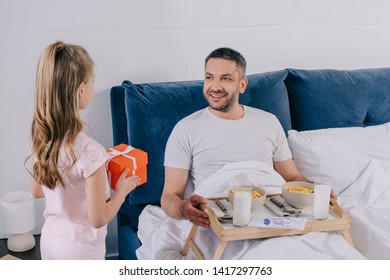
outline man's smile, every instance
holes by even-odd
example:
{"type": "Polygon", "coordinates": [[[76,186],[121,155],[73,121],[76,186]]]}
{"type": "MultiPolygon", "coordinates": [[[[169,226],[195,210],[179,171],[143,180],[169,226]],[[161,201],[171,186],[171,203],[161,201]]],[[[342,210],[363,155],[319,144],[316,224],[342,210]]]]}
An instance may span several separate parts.
{"type": "Polygon", "coordinates": [[[229,95],[225,92],[209,92],[209,96],[213,99],[221,99],[229,95]]]}

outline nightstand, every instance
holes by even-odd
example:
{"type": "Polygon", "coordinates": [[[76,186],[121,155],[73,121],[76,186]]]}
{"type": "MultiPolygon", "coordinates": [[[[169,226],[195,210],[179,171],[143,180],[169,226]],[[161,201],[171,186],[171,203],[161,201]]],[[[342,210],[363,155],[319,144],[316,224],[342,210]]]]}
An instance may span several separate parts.
{"type": "Polygon", "coordinates": [[[3,257],[8,254],[20,259],[25,260],[41,260],[40,247],[40,235],[34,235],[36,243],[35,247],[27,251],[23,252],[13,252],[8,250],[7,245],[7,239],[1,239],[0,242],[0,258],[3,257]]]}

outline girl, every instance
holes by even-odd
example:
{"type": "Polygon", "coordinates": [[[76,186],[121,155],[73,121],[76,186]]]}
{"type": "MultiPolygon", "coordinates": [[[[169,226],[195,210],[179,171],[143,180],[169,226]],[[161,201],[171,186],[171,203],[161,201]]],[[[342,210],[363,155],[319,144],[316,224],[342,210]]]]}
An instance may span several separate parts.
{"type": "Polygon", "coordinates": [[[94,64],[84,47],[68,44],[58,41],[45,49],[41,56],[38,66],[36,79],[35,102],[35,107],[31,130],[32,149],[34,161],[31,174],[30,189],[35,198],[46,197],[46,207],[44,213],[45,220],[40,241],[42,259],[105,259],[105,239],[107,232],[107,224],[116,214],[128,193],[132,191],[139,183],[138,175],[125,178],[129,170],[125,170],[118,181],[114,195],[109,199],[109,189],[105,165],[109,158],[104,148],[83,132],[83,123],[79,115],[79,110],[87,107],[94,94],[94,64]]]}

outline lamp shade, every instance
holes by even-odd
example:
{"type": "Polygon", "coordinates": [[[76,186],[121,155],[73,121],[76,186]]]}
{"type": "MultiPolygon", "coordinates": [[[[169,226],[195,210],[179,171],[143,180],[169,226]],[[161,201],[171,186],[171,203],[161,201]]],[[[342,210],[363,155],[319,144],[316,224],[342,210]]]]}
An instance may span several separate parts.
{"type": "Polygon", "coordinates": [[[14,191],[6,194],[0,197],[0,201],[1,209],[5,231],[12,234],[19,234],[31,231],[35,228],[35,218],[34,201],[32,196],[30,192],[24,191],[14,191]]]}

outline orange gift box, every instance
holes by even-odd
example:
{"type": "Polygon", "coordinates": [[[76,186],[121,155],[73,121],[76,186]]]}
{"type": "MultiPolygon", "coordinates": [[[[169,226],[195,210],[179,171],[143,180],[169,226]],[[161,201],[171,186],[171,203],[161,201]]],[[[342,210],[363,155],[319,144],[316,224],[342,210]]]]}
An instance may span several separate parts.
{"type": "Polygon", "coordinates": [[[121,144],[112,148],[107,150],[107,151],[112,157],[108,164],[107,168],[109,173],[109,180],[111,184],[111,187],[114,191],[116,188],[116,184],[120,176],[124,169],[129,168],[130,170],[126,177],[136,175],[140,177],[140,185],[147,182],[147,169],[148,157],[147,153],[139,149],[130,146],[126,144],[121,144]]]}

